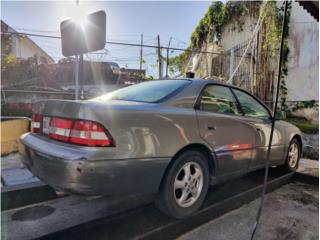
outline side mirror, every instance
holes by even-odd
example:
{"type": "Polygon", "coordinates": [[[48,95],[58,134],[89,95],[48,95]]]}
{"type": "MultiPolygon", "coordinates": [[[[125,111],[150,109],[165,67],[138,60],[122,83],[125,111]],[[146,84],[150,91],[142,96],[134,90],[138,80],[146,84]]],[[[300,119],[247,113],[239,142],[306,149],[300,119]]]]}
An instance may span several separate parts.
{"type": "Polygon", "coordinates": [[[282,120],[286,119],[286,112],[284,111],[277,111],[275,115],[275,120],[282,120]]]}

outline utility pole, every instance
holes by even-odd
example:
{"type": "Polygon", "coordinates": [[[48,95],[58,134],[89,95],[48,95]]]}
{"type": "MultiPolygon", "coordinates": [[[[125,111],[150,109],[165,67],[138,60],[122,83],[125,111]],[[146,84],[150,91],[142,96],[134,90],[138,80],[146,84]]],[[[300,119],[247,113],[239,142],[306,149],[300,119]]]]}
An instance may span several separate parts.
{"type": "Polygon", "coordinates": [[[142,70],[143,58],[143,34],[141,34],[141,40],[140,55],[140,70],[142,70]]]}
{"type": "Polygon", "coordinates": [[[160,37],[158,34],[157,38],[158,46],[157,52],[158,56],[159,75],[159,79],[162,79],[163,78],[162,69],[162,63],[161,54],[160,41],[160,37]]]}
{"type": "Polygon", "coordinates": [[[169,50],[172,38],[171,36],[170,38],[167,49],[166,64],[166,79],[170,78],[169,77],[168,73],[169,61],[169,50]]]}

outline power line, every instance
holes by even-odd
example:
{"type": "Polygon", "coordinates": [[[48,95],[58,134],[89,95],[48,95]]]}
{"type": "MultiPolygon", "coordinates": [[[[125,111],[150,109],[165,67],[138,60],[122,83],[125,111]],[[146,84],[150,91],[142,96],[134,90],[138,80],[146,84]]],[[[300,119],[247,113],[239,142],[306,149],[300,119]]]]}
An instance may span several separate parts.
{"type": "MultiPolygon", "coordinates": [[[[23,35],[37,37],[44,37],[54,39],[61,39],[61,37],[59,36],[45,35],[41,34],[37,34],[21,32],[1,32],[1,34],[8,35],[23,35]]],[[[205,51],[198,50],[192,49],[187,49],[170,47],[169,49],[171,50],[184,51],[195,53],[203,53],[217,55],[223,55],[222,53],[205,51]]],[[[126,46],[130,46],[141,47],[141,44],[130,43],[126,43],[110,41],[106,41],[107,44],[122,45],[126,46]]],[[[143,44],[142,47],[151,48],[155,48],[166,49],[169,47],[164,46],[160,46],[143,44]]]]}

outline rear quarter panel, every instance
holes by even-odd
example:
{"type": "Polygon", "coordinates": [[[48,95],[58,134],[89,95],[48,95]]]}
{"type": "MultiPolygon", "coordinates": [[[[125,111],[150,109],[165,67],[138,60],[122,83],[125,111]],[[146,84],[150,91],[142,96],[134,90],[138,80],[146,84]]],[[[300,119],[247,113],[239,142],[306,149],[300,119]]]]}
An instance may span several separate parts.
{"type": "MultiPolygon", "coordinates": [[[[143,158],[149,159],[154,157],[161,158],[173,157],[178,151],[187,145],[194,143],[198,143],[206,145],[200,137],[198,130],[198,125],[196,115],[193,106],[196,100],[197,95],[201,85],[197,84],[190,86],[186,89],[167,101],[160,103],[148,103],[120,101],[109,101],[105,102],[91,101],[63,101],[55,100],[40,102],[34,105],[33,111],[44,115],[76,119],[84,119],[98,122],[104,125],[114,139],[115,147],[99,148],[93,148],[92,160],[143,158]]],[[[57,144],[65,145],[69,145],[76,148],[84,148],[65,143],[57,142],[57,144]]]]}
{"type": "Polygon", "coordinates": [[[197,121],[194,109],[162,108],[159,106],[154,105],[138,110],[127,110],[123,111],[119,110],[104,113],[113,117],[102,117],[100,120],[107,128],[115,141],[116,147],[112,157],[117,158],[139,158],[162,157],[172,157],[182,148],[187,145],[192,143],[199,142],[199,138],[197,121]]]}

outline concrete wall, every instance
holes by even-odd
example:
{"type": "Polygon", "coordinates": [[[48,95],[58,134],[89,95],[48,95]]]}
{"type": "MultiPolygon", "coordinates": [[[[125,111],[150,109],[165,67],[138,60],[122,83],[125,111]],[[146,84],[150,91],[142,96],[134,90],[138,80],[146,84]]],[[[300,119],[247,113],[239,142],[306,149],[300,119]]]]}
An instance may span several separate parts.
{"type": "Polygon", "coordinates": [[[243,21],[242,29],[240,32],[237,28],[235,20],[230,22],[224,26],[221,37],[222,41],[221,42],[222,49],[226,51],[231,49],[239,44],[244,42],[250,39],[252,35],[253,30],[256,24],[256,19],[254,19],[250,17],[242,17],[243,21]]]}
{"type": "MultiPolygon", "coordinates": [[[[296,2],[292,2],[291,17],[290,19],[289,44],[290,51],[288,65],[288,75],[285,80],[288,90],[287,101],[298,101],[319,100],[319,23],[305,10],[296,2]]],[[[257,20],[249,17],[244,18],[243,30],[241,31],[237,30],[235,19],[231,21],[223,28],[221,46],[224,51],[228,51],[237,45],[250,39],[257,20]]],[[[283,3],[279,2],[279,6],[283,3]]]]}
{"type": "Polygon", "coordinates": [[[289,69],[287,79],[286,77],[286,82],[288,90],[288,100],[296,101],[311,100],[318,100],[319,96],[319,23],[305,10],[296,2],[292,2],[291,19],[290,17],[289,44],[290,52],[288,65],[289,69]]]}

